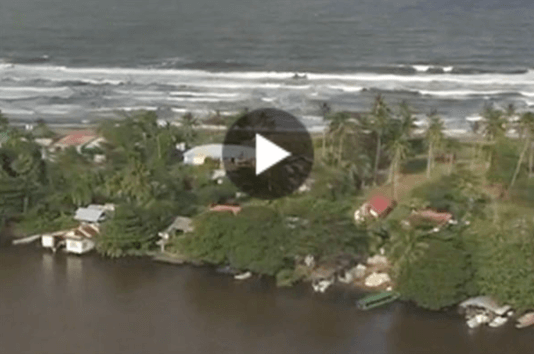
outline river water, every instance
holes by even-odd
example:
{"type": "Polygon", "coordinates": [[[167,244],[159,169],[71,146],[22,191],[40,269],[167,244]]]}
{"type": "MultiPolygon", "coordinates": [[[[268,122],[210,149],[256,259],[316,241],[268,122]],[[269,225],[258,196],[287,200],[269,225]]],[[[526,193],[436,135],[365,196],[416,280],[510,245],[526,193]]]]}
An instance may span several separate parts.
{"type": "Polygon", "coordinates": [[[500,329],[482,328],[469,331],[461,318],[453,313],[433,313],[401,303],[366,312],[359,311],[352,305],[356,295],[341,289],[330,290],[323,294],[313,294],[309,286],[303,285],[288,289],[277,289],[272,282],[265,280],[236,281],[206,268],[183,267],[154,263],[147,259],[103,259],[94,254],[82,257],[49,253],[33,246],[20,246],[0,249],[0,353],[100,354],[111,353],[200,353],[205,354],[270,353],[347,353],[400,354],[429,353],[435,354],[494,353],[532,353],[533,329],[517,330],[510,324],[500,329]]]}

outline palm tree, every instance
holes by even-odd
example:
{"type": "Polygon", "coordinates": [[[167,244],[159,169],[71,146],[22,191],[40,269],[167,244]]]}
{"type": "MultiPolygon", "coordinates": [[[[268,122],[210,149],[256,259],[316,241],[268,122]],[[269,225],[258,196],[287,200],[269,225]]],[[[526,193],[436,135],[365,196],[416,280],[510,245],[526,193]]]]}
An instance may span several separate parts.
{"type": "Polygon", "coordinates": [[[184,137],[185,143],[189,146],[194,140],[197,136],[196,128],[198,125],[198,120],[190,113],[186,113],[182,118],[182,126],[184,137]]]}
{"type": "Polygon", "coordinates": [[[391,243],[390,241],[391,248],[389,253],[394,262],[394,267],[395,273],[399,272],[401,267],[414,262],[422,256],[424,255],[429,246],[428,240],[429,236],[428,232],[423,231],[412,227],[406,228],[399,223],[391,224],[391,243]]]}
{"type": "Polygon", "coordinates": [[[332,143],[331,142],[330,148],[332,155],[335,147],[333,142],[337,142],[337,152],[334,158],[340,166],[343,159],[343,150],[346,136],[348,135],[355,134],[357,131],[355,122],[351,119],[349,114],[345,112],[339,112],[328,117],[330,121],[328,134],[332,143]]]}
{"type": "Polygon", "coordinates": [[[426,140],[428,147],[427,169],[426,176],[429,179],[431,175],[431,171],[434,166],[434,158],[435,150],[439,148],[444,138],[444,126],[443,122],[435,111],[430,113],[429,118],[429,123],[428,128],[426,134],[426,140]]]}
{"type": "Polygon", "coordinates": [[[388,151],[391,157],[391,162],[390,169],[392,177],[392,189],[393,199],[396,200],[398,199],[397,191],[398,175],[402,163],[406,158],[407,154],[409,150],[409,142],[403,134],[399,133],[393,139],[388,146],[388,151]]]}
{"type": "MultiPolygon", "coordinates": [[[[331,109],[330,105],[326,102],[325,102],[320,107],[322,116],[324,121],[326,122],[327,118],[331,111],[331,109]]],[[[326,150],[326,126],[323,130],[322,137],[322,155],[323,159],[325,158],[326,150]]]]}
{"type": "MultiPolygon", "coordinates": [[[[476,159],[478,155],[478,151],[479,143],[473,141],[472,150],[472,155],[470,163],[470,169],[473,169],[475,160],[476,159]]],[[[481,125],[479,121],[475,120],[476,121],[471,121],[470,124],[471,131],[474,136],[476,136],[480,133],[481,125]]]]}
{"type": "MultiPolygon", "coordinates": [[[[506,130],[506,125],[507,121],[505,112],[494,108],[490,106],[486,106],[484,110],[482,115],[484,119],[483,134],[486,140],[492,145],[494,145],[495,141],[500,138],[504,137],[506,130]]],[[[487,168],[491,167],[491,165],[493,158],[494,147],[491,147],[489,155],[489,159],[487,168]]]]}
{"type": "Polygon", "coordinates": [[[414,117],[411,109],[405,100],[399,104],[399,116],[401,120],[401,128],[406,137],[411,138],[413,130],[417,127],[415,123],[416,121],[415,117],[414,117]]]}
{"type": "Polygon", "coordinates": [[[532,161],[532,137],[534,133],[534,113],[530,112],[525,112],[521,117],[519,123],[521,130],[522,134],[521,134],[524,138],[524,146],[521,152],[510,184],[509,189],[511,189],[515,183],[517,177],[525,154],[528,148],[530,147],[529,168],[529,176],[531,175],[532,161]]]}
{"type": "Polygon", "coordinates": [[[448,159],[448,175],[451,175],[453,168],[454,161],[455,157],[455,152],[459,150],[461,145],[460,144],[457,139],[450,138],[446,138],[444,142],[444,146],[448,159]]]}
{"type": "Polygon", "coordinates": [[[0,132],[3,132],[7,131],[9,123],[9,121],[7,117],[0,111],[0,132]]]}
{"type": "Polygon", "coordinates": [[[382,143],[382,139],[384,135],[389,127],[390,119],[390,110],[381,96],[382,95],[378,95],[375,99],[372,110],[370,114],[368,119],[371,124],[372,129],[375,133],[377,137],[377,141],[375,158],[374,165],[374,178],[373,182],[376,186],[377,180],[378,168],[381,155],[382,143]]]}

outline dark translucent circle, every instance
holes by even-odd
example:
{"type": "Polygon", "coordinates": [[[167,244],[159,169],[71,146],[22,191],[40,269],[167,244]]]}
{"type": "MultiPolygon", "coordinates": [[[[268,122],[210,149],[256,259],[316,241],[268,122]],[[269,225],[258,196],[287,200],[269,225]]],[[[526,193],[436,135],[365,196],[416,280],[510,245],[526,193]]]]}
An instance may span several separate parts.
{"type": "Polygon", "coordinates": [[[267,108],[253,111],[246,114],[235,122],[229,129],[226,134],[223,147],[223,158],[226,174],[233,184],[243,192],[253,197],[264,199],[274,199],[286,196],[294,192],[303,184],[310,174],[313,165],[314,157],[313,143],[310,135],[304,125],[295,117],[289,113],[277,109],[267,108]],[[256,134],[259,134],[281,148],[291,153],[291,155],[260,174],[256,176],[255,161],[255,142],[256,134]]]}

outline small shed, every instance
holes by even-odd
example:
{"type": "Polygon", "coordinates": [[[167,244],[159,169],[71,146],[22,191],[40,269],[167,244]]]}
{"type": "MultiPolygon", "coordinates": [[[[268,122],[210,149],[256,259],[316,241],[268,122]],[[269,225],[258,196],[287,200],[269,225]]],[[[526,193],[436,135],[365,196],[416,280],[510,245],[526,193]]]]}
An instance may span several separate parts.
{"type": "Polygon", "coordinates": [[[194,230],[193,226],[192,219],[187,217],[179,216],[174,219],[171,225],[170,225],[164,230],[158,233],[160,239],[157,243],[161,248],[161,252],[165,252],[165,246],[173,235],[175,235],[178,231],[184,233],[191,232],[194,230]]]}

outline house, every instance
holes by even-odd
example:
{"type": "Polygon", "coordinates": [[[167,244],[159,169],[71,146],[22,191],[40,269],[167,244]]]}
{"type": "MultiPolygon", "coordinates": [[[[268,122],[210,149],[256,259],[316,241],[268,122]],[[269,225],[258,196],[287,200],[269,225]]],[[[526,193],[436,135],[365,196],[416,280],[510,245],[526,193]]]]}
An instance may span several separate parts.
{"type": "Polygon", "coordinates": [[[183,154],[185,164],[194,165],[201,165],[205,163],[206,158],[212,159],[218,161],[223,161],[224,159],[239,160],[255,159],[255,149],[252,147],[237,145],[232,145],[228,144],[223,147],[223,144],[208,144],[206,145],[201,145],[193,148],[187,151],[183,154]],[[223,154],[223,149],[224,151],[224,157],[223,154]]]}
{"type": "Polygon", "coordinates": [[[101,138],[95,133],[91,131],[76,131],[65,136],[53,144],[52,143],[51,149],[54,153],[66,149],[70,147],[74,147],[80,153],[82,148],[88,144],[101,138]]]}
{"type": "Polygon", "coordinates": [[[209,208],[210,211],[221,212],[225,212],[229,211],[236,215],[240,212],[241,212],[242,208],[238,205],[217,204],[212,204],[209,208]]]}
{"type": "Polygon", "coordinates": [[[81,222],[98,224],[103,221],[108,217],[110,213],[114,211],[114,204],[98,205],[92,204],[85,208],[78,208],[74,217],[74,219],[81,222]]]}
{"type": "Polygon", "coordinates": [[[63,236],[70,230],[61,230],[63,231],[59,231],[50,233],[46,233],[42,235],[41,236],[41,244],[43,248],[49,248],[55,251],[56,250],[60,247],[62,242],[64,241],[64,237],[63,236]]]}
{"type": "Polygon", "coordinates": [[[406,219],[407,225],[412,225],[417,224],[422,222],[426,222],[430,223],[435,226],[435,231],[438,231],[440,227],[446,224],[451,223],[456,223],[453,219],[453,214],[446,212],[440,212],[430,209],[424,209],[426,210],[413,211],[410,216],[406,219]]]}
{"type": "Polygon", "coordinates": [[[92,224],[82,224],[77,228],[70,231],[66,233],[64,237],[66,241],[66,250],[68,253],[83,254],[88,252],[92,250],[95,246],[94,237],[99,233],[99,229],[98,225],[92,224]]]}
{"type": "Polygon", "coordinates": [[[383,217],[387,216],[391,211],[395,207],[396,203],[390,199],[384,196],[380,195],[375,195],[367,202],[362,205],[354,214],[355,221],[359,223],[370,217],[376,218],[383,217]]]}
{"type": "Polygon", "coordinates": [[[192,224],[192,220],[187,217],[179,216],[174,219],[172,224],[163,231],[158,233],[160,239],[157,243],[161,248],[161,252],[165,252],[165,245],[169,242],[170,238],[174,236],[178,232],[184,232],[182,233],[192,232],[194,229],[192,224]]]}

